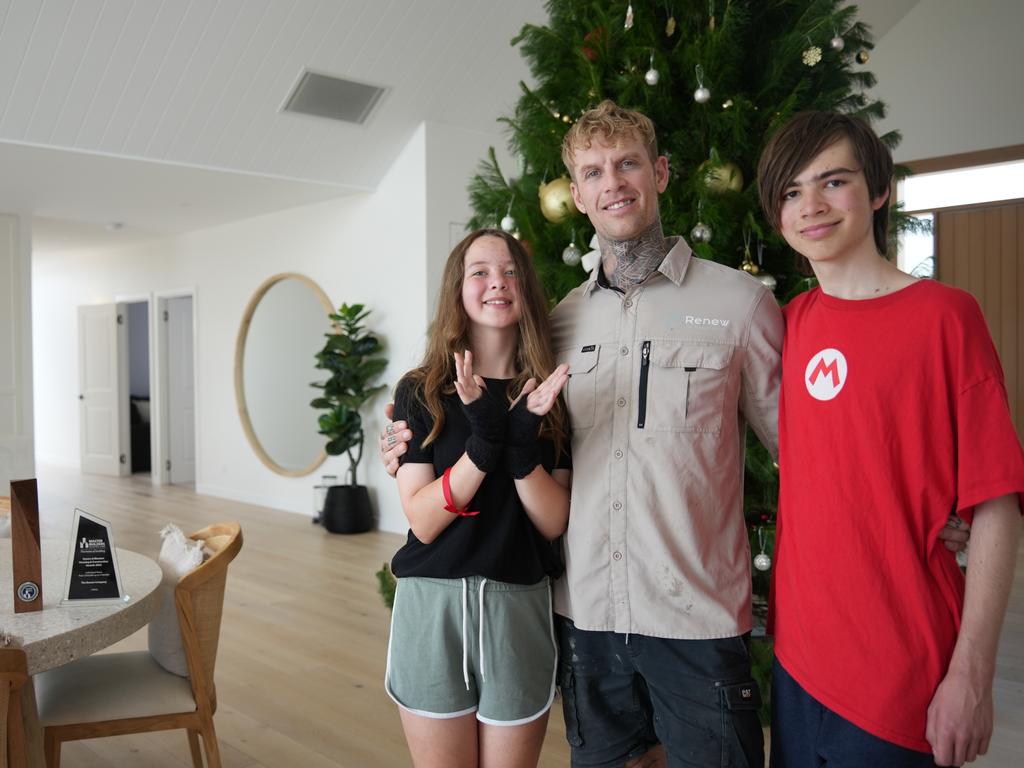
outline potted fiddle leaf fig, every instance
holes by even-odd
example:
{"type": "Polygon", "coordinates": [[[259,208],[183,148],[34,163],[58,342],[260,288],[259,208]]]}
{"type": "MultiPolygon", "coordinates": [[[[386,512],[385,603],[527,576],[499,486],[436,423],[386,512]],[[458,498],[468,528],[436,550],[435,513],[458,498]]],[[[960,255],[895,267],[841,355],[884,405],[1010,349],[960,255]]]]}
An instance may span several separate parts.
{"type": "Polygon", "coordinates": [[[327,530],[337,533],[355,533],[369,530],[373,524],[373,514],[367,488],[357,484],[356,469],[362,457],[365,436],[360,411],[369,400],[386,388],[384,384],[371,386],[371,382],[383,372],[389,362],[382,355],[383,346],[378,337],[364,329],[363,322],[369,313],[362,304],[342,304],[336,314],[329,315],[334,329],[325,334],[326,342],[322,350],[316,354],[316,367],[329,372],[326,381],[311,383],[323,393],[310,402],[313,408],[326,411],[319,416],[319,433],[326,438],[325,453],[334,456],[346,453],[349,461],[349,484],[331,486],[327,491],[321,521],[327,530]]]}

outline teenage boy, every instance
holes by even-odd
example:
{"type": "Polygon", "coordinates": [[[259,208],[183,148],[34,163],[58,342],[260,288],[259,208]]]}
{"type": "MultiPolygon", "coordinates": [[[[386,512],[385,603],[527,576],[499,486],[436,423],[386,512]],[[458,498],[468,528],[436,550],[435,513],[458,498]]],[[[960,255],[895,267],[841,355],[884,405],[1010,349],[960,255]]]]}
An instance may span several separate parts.
{"type": "Polygon", "coordinates": [[[817,112],[800,114],[773,135],[757,169],[759,189],[766,215],[794,250],[808,261],[819,286],[787,304],[779,425],[781,485],[772,614],[776,659],[773,680],[772,764],[774,768],[959,765],[986,751],[992,728],[992,684],[998,638],[1012,580],[1020,522],[1019,494],[1024,491],[1024,456],[1010,419],[1001,367],[977,303],[968,293],[904,274],[886,259],[891,153],[863,121],[847,115],[817,112]],[[951,509],[973,524],[966,584],[952,554],[937,539],[951,509]]]}
{"type": "MultiPolygon", "coordinates": [[[[782,315],[772,294],[743,272],[695,257],[683,239],[663,235],[657,198],[669,182],[668,160],[658,154],[653,124],[646,116],[606,101],[584,114],[566,134],[562,152],[576,206],[589,217],[600,241],[601,266],[553,310],[552,323],[557,361],[571,364],[565,395],[572,429],[573,471],[570,520],[564,542],[566,574],[556,582],[554,604],[560,651],[560,683],[573,767],[663,766],[660,741],[670,766],[763,766],[763,738],[757,715],[759,692],[751,677],[745,638],[751,627],[751,562],[741,505],[745,422],[775,453],[782,315]]],[[[382,461],[393,469],[410,433],[397,421],[382,443],[382,461]]]]}

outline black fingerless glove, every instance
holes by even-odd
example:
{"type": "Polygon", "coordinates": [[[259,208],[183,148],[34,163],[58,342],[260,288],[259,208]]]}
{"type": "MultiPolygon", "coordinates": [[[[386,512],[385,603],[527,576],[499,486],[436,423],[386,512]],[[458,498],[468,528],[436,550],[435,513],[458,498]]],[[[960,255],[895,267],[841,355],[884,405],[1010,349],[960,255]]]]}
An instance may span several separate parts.
{"type": "Polygon", "coordinates": [[[542,418],[530,412],[526,406],[526,396],[519,399],[508,415],[506,463],[510,475],[514,479],[521,479],[529,475],[541,461],[539,434],[542,418]]]}
{"type": "Polygon", "coordinates": [[[499,402],[485,388],[480,397],[467,405],[463,403],[462,408],[470,426],[471,434],[466,443],[466,452],[475,466],[483,472],[492,472],[497,466],[501,457],[502,447],[505,438],[507,410],[503,402],[499,402]]]}

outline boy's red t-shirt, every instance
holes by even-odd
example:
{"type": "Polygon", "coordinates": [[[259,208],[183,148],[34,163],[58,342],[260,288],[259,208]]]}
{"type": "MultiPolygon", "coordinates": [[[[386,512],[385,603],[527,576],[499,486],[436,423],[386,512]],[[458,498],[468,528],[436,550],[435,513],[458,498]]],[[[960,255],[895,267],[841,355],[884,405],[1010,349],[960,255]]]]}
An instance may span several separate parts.
{"type": "Polygon", "coordinates": [[[777,659],[806,691],[825,706],[877,737],[911,749],[930,752],[925,736],[927,708],[951,658],[961,618],[965,583],[954,556],[937,537],[953,509],[970,522],[975,504],[1007,494],[1024,492],[1024,456],[1010,417],[1001,367],[978,304],[968,293],[925,280],[878,299],[852,301],[833,298],[815,288],[787,305],[780,413],[780,500],[771,621],[777,659]]]}

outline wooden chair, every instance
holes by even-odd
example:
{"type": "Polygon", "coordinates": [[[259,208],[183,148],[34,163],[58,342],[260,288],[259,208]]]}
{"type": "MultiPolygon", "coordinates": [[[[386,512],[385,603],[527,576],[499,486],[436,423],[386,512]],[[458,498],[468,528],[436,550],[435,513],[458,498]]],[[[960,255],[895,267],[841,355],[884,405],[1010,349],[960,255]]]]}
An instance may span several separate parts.
{"type": "Polygon", "coordinates": [[[0,768],[24,768],[27,764],[27,749],[21,709],[21,689],[28,679],[26,655],[23,650],[16,648],[0,648],[0,768]]]}
{"type": "Polygon", "coordinates": [[[60,763],[60,746],[65,741],[182,728],[186,729],[194,768],[204,766],[198,740],[201,735],[209,768],[220,768],[221,762],[213,720],[216,704],[214,674],[228,566],[242,547],[242,535],[239,523],[224,523],[206,527],[189,538],[203,541],[215,554],[182,577],[175,589],[175,601],[190,678],[180,677],[163,669],[147,651],[91,655],[34,677],[47,766],[57,768],[60,763]]]}

